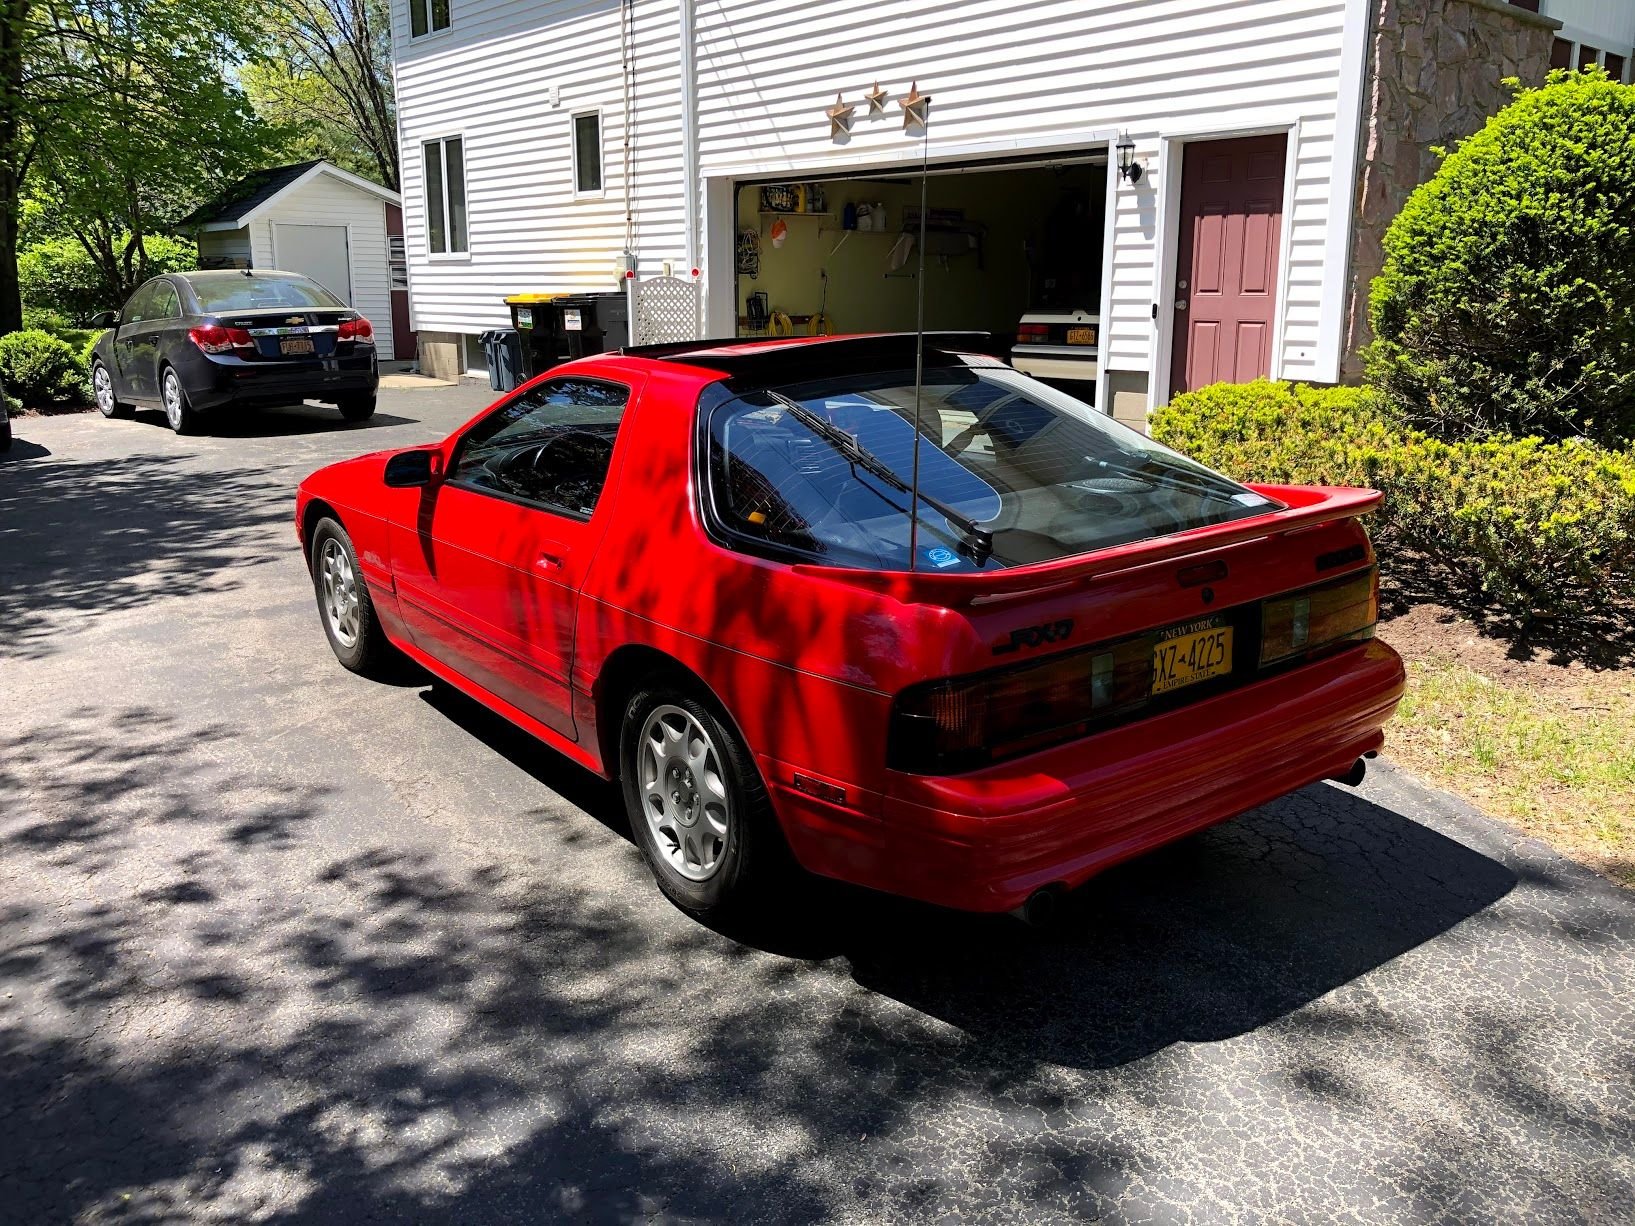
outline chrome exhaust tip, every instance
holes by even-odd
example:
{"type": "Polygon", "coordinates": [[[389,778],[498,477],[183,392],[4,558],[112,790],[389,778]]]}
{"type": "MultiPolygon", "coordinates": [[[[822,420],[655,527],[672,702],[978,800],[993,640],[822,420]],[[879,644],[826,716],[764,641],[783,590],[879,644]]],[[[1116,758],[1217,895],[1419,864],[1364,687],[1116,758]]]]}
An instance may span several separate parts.
{"type": "Polygon", "coordinates": [[[1367,763],[1363,757],[1358,757],[1345,773],[1329,776],[1334,780],[1347,786],[1356,787],[1362,783],[1366,775],[1367,763]]]}
{"type": "Polygon", "coordinates": [[[1039,888],[1019,907],[1010,913],[1028,926],[1042,929],[1052,927],[1060,921],[1063,910],[1061,903],[1066,888],[1058,883],[1039,888]]]}

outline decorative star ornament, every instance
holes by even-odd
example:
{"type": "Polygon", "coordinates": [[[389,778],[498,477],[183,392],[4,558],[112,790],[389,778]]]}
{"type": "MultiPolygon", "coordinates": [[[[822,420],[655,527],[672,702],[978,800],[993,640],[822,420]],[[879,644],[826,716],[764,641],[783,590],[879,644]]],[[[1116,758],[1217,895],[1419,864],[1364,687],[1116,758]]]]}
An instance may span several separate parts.
{"type": "Polygon", "coordinates": [[[916,82],[911,84],[910,92],[903,98],[901,103],[903,114],[903,128],[905,132],[915,127],[923,128],[927,125],[929,104],[932,96],[919,93],[916,82]]]}
{"type": "Polygon", "coordinates": [[[890,96],[888,91],[882,89],[876,81],[873,87],[864,97],[868,103],[870,116],[882,114],[890,96]]]}
{"type": "Polygon", "coordinates": [[[831,126],[831,140],[850,132],[856,107],[843,101],[841,95],[837,92],[835,104],[825,111],[831,126]]]}

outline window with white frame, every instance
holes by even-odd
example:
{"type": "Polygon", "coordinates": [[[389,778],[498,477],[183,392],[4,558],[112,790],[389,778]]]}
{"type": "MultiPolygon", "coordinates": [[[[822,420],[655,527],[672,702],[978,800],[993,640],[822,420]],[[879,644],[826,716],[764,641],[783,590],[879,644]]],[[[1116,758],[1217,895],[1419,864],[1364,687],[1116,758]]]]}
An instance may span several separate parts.
{"type": "Polygon", "coordinates": [[[463,254],[469,251],[467,227],[463,138],[456,136],[423,142],[424,181],[428,254],[463,254]]]}
{"type": "Polygon", "coordinates": [[[574,187],[575,195],[600,195],[603,191],[603,170],[601,128],[601,115],[599,110],[575,114],[572,118],[574,187]]]}
{"type": "Polygon", "coordinates": [[[411,36],[416,37],[447,28],[450,24],[450,12],[451,0],[409,0],[409,5],[411,20],[411,36]]]}

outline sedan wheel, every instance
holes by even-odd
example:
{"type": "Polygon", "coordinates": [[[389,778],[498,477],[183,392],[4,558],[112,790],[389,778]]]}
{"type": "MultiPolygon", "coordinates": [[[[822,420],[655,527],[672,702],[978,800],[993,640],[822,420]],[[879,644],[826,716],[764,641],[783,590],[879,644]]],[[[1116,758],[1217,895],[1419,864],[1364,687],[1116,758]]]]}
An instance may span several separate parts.
{"type": "Polygon", "coordinates": [[[367,675],[384,675],[396,655],[378,621],[353,547],[342,526],[332,518],[324,517],[314,525],[309,563],[318,607],[327,639],[337,659],[346,669],[367,675]]]}
{"type": "Polygon", "coordinates": [[[93,366],[92,375],[93,390],[97,406],[102,415],[110,418],[116,415],[119,407],[115,398],[111,374],[103,364],[99,362],[93,366]]]}
{"type": "Polygon", "coordinates": [[[167,368],[163,373],[161,386],[162,402],[166,419],[172,430],[178,434],[189,434],[195,432],[197,425],[197,414],[188,406],[186,394],[174,369],[167,368]]]}
{"type": "Polygon", "coordinates": [[[681,707],[664,705],[650,712],[641,735],[636,762],[644,812],[657,849],[672,870],[690,881],[707,881],[721,866],[731,835],[732,807],[717,748],[702,724],[681,707]]]}

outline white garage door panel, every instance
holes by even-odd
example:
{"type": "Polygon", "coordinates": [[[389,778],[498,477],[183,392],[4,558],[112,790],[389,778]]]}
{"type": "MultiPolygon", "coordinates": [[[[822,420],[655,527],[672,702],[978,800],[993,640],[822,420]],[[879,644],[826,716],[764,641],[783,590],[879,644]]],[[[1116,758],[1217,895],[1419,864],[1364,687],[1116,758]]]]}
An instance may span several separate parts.
{"type": "Polygon", "coordinates": [[[283,270],[302,274],[318,282],[348,305],[352,305],[352,291],[347,227],[342,226],[291,224],[279,223],[274,225],[275,255],[277,266],[283,270]]]}

